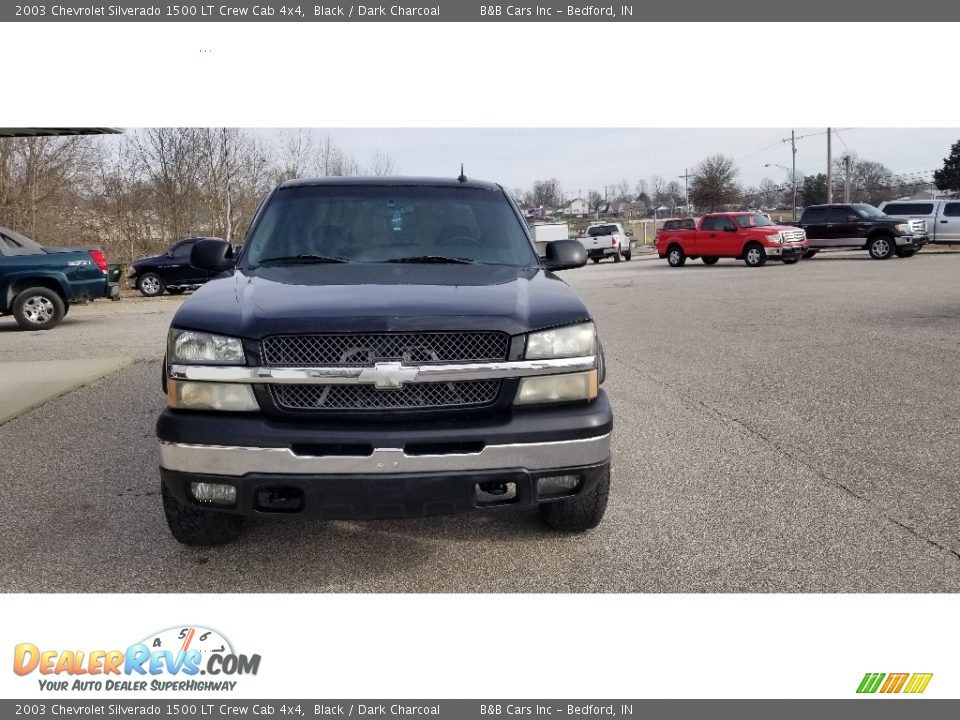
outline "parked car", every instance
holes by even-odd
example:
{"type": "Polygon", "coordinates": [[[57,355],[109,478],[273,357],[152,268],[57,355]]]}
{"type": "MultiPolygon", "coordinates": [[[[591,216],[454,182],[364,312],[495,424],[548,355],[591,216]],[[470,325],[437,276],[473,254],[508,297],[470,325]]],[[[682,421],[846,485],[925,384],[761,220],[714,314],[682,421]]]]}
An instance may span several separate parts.
{"type": "Polygon", "coordinates": [[[513,506],[538,506],[545,522],[556,530],[581,531],[597,526],[604,514],[610,482],[611,407],[602,388],[605,372],[602,348],[588,309],[556,272],[585,265],[587,253],[576,239],[550,242],[541,260],[520,211],[500,185],[477,181],[411,178],[329,178],[286,182],[274,190],[255,215],[236,267],[223,240],[198,240],[192,252],[193,265],[222,276],[205,284],[178,309],[170,329],[163,376],[169,404],[158,419],[163,506],[171,532],[181,544],[200,545],[228,542],[240,532],[242,516],[310,516],[329,519],[411,517],[513,506]]]}
{"type": "Polygon", "coordinates": [[[764,265],[768,259],[780,260],[787,264],[797,263],[808,248],[803,230],[777,225],[763,214],[744,212],[709,213],[701,217],[691,230],[692,221],[687,219],[672,221],[673,225],[664,227],[657,231],[655,245],[660,258],[666,258],[672,267],[682,267],[687,260],[701,258],[704,264],[714,265],[722,258],[743,259],[748,266],[755,267],[764,265]]]}
{"type": "Polygon", "coordinates": [[[932,244],[953,244],[960,243],[960,200],[900,200],[881,203],[878,209],[886,215],[896,217],[904,217],[925,221],[928,235],[928,242],[932,244]]]}
{"type": "Polygon", "coordinates": [[[805,257],[813,257],[821,250],[867,250],[873,259],[887,259],[895,255],[899,257],[911,257],[927,242],[927,227],[924,221],[890,217],[868,203],[814,205],[805,208],[798,223],[788,223],[803,228],[806,233],[809,247],[805,257]]]}
{"type": "Polygon", "coordinates": [[[581,238],[589,258],[595,263],[606,257],[612,257],[616,263],[622,260],[630,261],[632,255],[630,240],[632,232],[624,230],[620,223],[600,222],[594,222],[589,225],[586,232],[581,238]]]}
{"type": "Polygon", "coordinates": [[[136,260],[131,263],[127,281],[130,288],[139,290],[144,296],[151,297],[162,295],[165,291],[171,294],[179,294],[189,289],[195,289],[218,274],[191,266],[190,260],[192,249],[200,239],[220,239],[215,238],[189,237],[175,244],[166,253],[136,260]]]}
{"type": "Polygon", "coordinates": [[[20,327],[26,330],[47,330],[57,325],[69,311],[71,304],[107,297],[115,299],[120,295],[117,283],[109,283],[107,259],[103,250],[97,247],[65,248],[42,246],[30,239],[5,227],[0,227],[0,315],[12,314],[20,327]]]}

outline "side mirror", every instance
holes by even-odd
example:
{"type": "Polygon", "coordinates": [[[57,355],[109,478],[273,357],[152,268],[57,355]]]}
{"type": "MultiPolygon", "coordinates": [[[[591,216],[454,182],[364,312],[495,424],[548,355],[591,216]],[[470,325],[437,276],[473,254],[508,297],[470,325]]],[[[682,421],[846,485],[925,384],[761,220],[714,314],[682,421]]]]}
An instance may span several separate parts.
{"type": "Polygon", "coordinates": [[[633,237],[634,234],[632,230],[626,230],[624,234],[628,237],[633,237]]]}
{"type": "Polygon", "coordinates": [[[587,253],[582,243],[576,240],[559,240],[547,243],[544,265],[548,270],[555,271],[578,268],[584,266],[587,261],[587,253]]]}
{"type": "Polygon", "coordinates": [[[198,269],[215,272],[223,272],[234,267],[233,253],[230,244],[223,240],[211,239],[203,239],[196,242],[191,252],[190,264],[198,269]]]}

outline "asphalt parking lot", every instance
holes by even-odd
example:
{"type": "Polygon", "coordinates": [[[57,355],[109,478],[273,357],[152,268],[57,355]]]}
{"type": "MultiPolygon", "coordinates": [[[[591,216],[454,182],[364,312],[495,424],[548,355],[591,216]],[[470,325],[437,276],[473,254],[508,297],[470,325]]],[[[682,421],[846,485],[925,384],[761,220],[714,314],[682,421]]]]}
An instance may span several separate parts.
{"type": "Polygon", "coordinates": [[[239,541],[218,549],[182,548],[169,536],[160,506],[154,421],[164,402],[158,383],[165,328],[183,298],[105,302],[74,308],[61,327],[46,333],[20,333],[10,318],[0,318],[0,362],[123,357],[125,367],[0,424],[0,507],[0,590],[10,592],[480,592],[495,591],[552,592],[960,592],[960,255],[924,252],[913,258],[873,262],[865,254],[823,255],[790,267],[774,264],[754,270],[730,260],[709,268],[696,261],[679,270],[649,256],[621,264],[602,263],[564,274],[595,313],[610,363],[607,388],[616,412],[613,488],[607,518],[598,529],[580,536],[557,535],[540,524],[536,511],[506,509],[480,514],[409,521],[351,522],[254,522],[239,541]]]}

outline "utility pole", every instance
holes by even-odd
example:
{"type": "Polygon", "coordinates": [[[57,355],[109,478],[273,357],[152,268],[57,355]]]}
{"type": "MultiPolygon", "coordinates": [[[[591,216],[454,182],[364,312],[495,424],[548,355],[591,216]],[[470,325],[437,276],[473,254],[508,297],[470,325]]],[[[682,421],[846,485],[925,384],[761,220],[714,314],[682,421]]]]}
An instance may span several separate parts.
{"type": "Polygon", "coordinates": [[[844,203],[850,203],[850,177],[852,166],[852,158],[848,152],[844,157],[844,203]]]}
{"type": "Polygon", "coordinates": [[[791,130],[791,135],[789,139],[783,139],[782,142],[790,142],[791,146],[792,164],[791,176],[792,196],[792,217],[795,222],[797,219],[797,194],[796,171],[796,141],[795,130],[791,130]]]}
{"type": "Polygon", "coordinates": [[[827,171],[826,175],[827,179],[827,202],[828,204],[832,203],[832,131],[829,126],[827,129],[827,171]]]}
{"type": "Polygon", "coordinates": [[[685,215],[690,215],[690,207],[688,185],[689,173],[687,168],[685,168],[684,175],[677,177],[682,177],[684,180],[685,204],[685,215]]]}

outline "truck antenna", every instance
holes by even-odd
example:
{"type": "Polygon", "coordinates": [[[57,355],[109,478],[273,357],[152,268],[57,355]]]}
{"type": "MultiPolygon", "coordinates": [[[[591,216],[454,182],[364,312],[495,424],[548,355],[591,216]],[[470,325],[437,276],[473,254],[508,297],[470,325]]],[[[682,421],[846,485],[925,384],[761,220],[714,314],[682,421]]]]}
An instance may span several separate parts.
{"type": "Polygon", "coordinates": [[[460,174],[458,178],[457,177],[458,182],[463,183],[467,182],[467,178],[464,173],[464,167],[463,163],[461,163],[460,174]]]}

